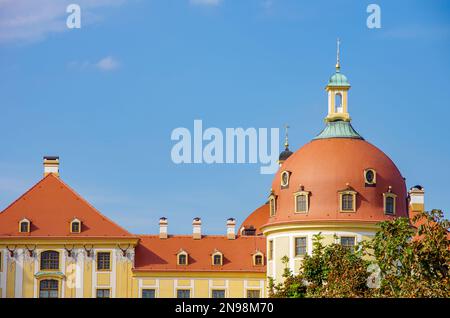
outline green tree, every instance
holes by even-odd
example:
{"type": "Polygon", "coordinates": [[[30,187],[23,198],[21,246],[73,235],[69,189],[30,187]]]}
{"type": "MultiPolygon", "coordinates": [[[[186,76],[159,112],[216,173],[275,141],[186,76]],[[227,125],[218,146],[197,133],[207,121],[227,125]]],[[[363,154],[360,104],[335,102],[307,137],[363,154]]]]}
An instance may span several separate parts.
{"type": "Polygon", "coordinates": [[[381,281],[380,289],[373,290],[373,295],[379,297],[450,297],[449,271],[450,257],[450,248],[448,236],[449,224],[448,220],[444,219],[442,211],[433,209],[431,212],[423,212],[415,216],[411,222],[418,227],[413,227],[408,218],[398,218],[392,221],[385,221],[380,224],[380,229],[373,240],[372,245],[376,264],[380,267],[381,281]]]}
{"type": "Polygon", "coordinates": [[[269,297],[446,297],[450,297],[450,256],[449,221],[444,218],[441,210],[433,210],[429,212],[423,212],[414,217],[411,225],[411,220],[407,218],[399,218],[379,223],[380,227],[373,240],[358,244],[354,250],[350,250],[336,243],[324,245],[321,233],[313,237],[313,254],[305,256],[298,275],[294,275],[288,267],[289,260],[286,256],[281,259],[284,266],[283,281],[276,284],[273,279],[269,279],[269,297]]]}

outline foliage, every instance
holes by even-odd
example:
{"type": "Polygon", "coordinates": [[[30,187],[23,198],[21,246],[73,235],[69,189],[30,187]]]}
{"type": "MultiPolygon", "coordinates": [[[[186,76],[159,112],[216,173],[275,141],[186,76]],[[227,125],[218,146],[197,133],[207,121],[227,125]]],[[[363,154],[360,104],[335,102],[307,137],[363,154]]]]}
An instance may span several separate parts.
{"type": "Polygon", "coordinates": [[[444,219],[442,211],[438,210],[418,214],[411,222],[417,227],[412,226],[408,218],[398,218],[391,221],[384,221],[379,224],[379,229],[372,241],[359,243],[354,250],[350,250],[335,242],[327,245],[323,244],[323,236],[319,233],[313,237],[313,250],[311,255],[305,255],[298,276],[292,273],[289,266],[289,259],[286,255],[281,261],[284,265],[283,282],[276,284],[273,279],[269,277],[269,297],[450,297],[450,285],[449,274],[450,258],[449,221],[444,219]]]}
{"type": "Polygon", "coordinates": [[[448,237],[449,221],[443,218],[443,213],[439,210],[433,210],[429,212],[423,212],[415,216],[412,221],[418,228],[412,228],[407,218],[400,218],[390,222],[383,222],[380,230],[373,241],[373,248],[376,261],[380,268],[382,277],[380,289],[374,291],[374,295],[381,297],[450,297],[449,267],[450,263],[450,246],[448,237]]]}

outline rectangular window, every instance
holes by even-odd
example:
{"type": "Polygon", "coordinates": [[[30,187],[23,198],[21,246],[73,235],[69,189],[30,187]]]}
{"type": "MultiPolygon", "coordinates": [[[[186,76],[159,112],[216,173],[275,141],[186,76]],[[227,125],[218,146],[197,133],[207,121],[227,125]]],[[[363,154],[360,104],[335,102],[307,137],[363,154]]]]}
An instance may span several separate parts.
{"type": "Polygon", "coordinates": [[[340,242],[342,246],[350,251],[354,251],[355,247],[355,237],[341,237],[340,240],[340,242]]]}
{"type": "Polygon", "coordinates": [[[213,264],[216,265],[222,265],[222,256],[220,255],[214,255],[213,258],[213,264]]]}
{"type": "Polygon", "coordinates": [[[395,213],[395,198],[391,196],[386,196],[385,199],[385,213],[387,214],[394,215],[395,213]]]}
{"type": "Polygon", "coordinates": [[[353,195],[351,194],[343,194],[342,197],[342,211],[352,211],[354,210],[353,205],[353,195]]]}
{"type": "Polygon", "coordinates": [[[110,298],[110,290],[108,289],[97,289],[96,298],[110,298]]]}
{"type": "Polygon", "coordinates": [[[109,252],[98,252],[97,255],[97,270],[100,271],[106,271],[110,270],[111,266],[111,256],[110,258],[111,253],[109,252]]]}
{"type": "Polygon", "coordinates": [[[177,290],[177,298],[190,298],[190,290],[186,289],[181,289],[177,290]]]}
{"type": "Polygon", "coordinates": [[[254,263],[255,263],[254,265],[258,266],[262,266],[263,264],[263,256],[261,255],[255,255],[254,258],[254,263]]]}
{"type": "Polygon", "coordinates": [[[142,298],[155,298],[156,296],[156,294],[155,289],[143,289],[142,292],[142,298]]]}
{"type": "Polygon", "coordinates": [[[273,240],[270,240],[268,244],[269,244],[268,259],[271,260],[273,259],[273,240]]]}
{"type": "Polygon", "coordinates": [[[71,232],[74,233],[79,233],[80,231],[80,223],[78,222],[74,222],[73,221],[72,226],[71,232]]]}
{"type": "Polygon", "coordinates": [[[260,290],[247,290],[247,298],[260,298],[260,290]]]}
{"type": "Polygon", "coordinates": [[[185,254],[180,254],[178,257],[178,261],[179,265],[186,265],[187,263],[187,255],[185,254]]]}
{"type": "Polygon", "coordinates": [[[307,251],[307,238],[305,237],[299,237],[295,238],[295,256],[302,256],[306,255],[307,251]]]}
{"type": "Polygon", "coordinates": [[[212,290],[212,298],[225,298],[225,290],[212,290]]]}
{"type": "Polygon", "coordinates": [[[25,233],[29,232],[29,223],[24,221],[25,222],[21,222],[20,225],[20,231],[21,233],[25,233]]]}
{"type": "Polygon", "coordinates": [[[40,281],[39,286],[39,298],[58,298],[58,286],[59,284],[57,280],[51,279],[47,279],[49,280],[44,280],[40,281]]]}
{"type": "Polygon", "coordinates": [[[303,194],[301,194],[296,196],[296,212],[299,213],[303,213],[307,212],[307,195],[303,194]]]}
{"type": "Polygon", "coordinates": [[[43,270],[58,270],[59,268],[59,253],[55,251],[44,251],[41,253],[40,260],[40,269],[43,270]]]}

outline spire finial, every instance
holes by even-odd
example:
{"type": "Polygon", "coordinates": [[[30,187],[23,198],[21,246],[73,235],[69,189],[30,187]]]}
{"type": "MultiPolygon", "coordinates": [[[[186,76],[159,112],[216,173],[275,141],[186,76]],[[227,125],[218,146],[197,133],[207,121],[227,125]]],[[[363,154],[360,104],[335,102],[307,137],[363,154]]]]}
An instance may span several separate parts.
{"type": "Polygon", "coordinates": [[[339,72],[340,70],[340,40],[341,39],[337,38],[337,59],[336,68],[336,72],[339,72]]]}
{"type": "Polygon", "coordinates": [[[284,144],[287,151],[289,146],[288,137],[288,129],[290,128],[288,124],[286,124],[284,125],[285,131],[285,144],[284,144]]]}

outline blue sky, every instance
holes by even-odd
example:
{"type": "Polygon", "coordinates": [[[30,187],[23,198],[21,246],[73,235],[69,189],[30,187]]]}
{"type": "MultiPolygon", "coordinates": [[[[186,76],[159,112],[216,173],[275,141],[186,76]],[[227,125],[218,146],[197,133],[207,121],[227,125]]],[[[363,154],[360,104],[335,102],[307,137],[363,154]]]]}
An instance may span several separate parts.
{"type": "Polygon", "coordinates": [[[57,1],[7,0],[0,3],[0,108],[0,209],[5,207],[42,177],[42,155],[60,155],[62,178],[103,213],[134,233],[156,233],[159,216],[169,217],[169,233],[190,233],[192,217],[202,216],[205,233],[225,233],[225,219],[236,216],[239,223],[252,211],[266,201],[273,176],[259,174],[259,164],[211,165],[176,165],[171,161],[170,152],[174,142],[169,139],[172,129],[179,127],[192,128],[194,119],[202,119],[205,127],[280,127],[289,122],[291,149],[298,149],[322,129],[327,107],[324,86],[334,70],[336,37],[342,38],[341,64],[352,85],[349,104],[354,127],[369,141],[379,147],[391,157],[407,180],[408,187],[418,184],[425,186],[427,208],[450,210],[449,164],[450,156],[448,119],[450,115],[450,4],[446,1],[401,1],[195,0],[129,0],[57,1]],[[78,30],[65,29],[65,8],[68,3],[80,3],[82,11],[82,28],[78,30]],[[368,29],[366,8],[372,2],[381,6],[381,29],[368,29]]]}

